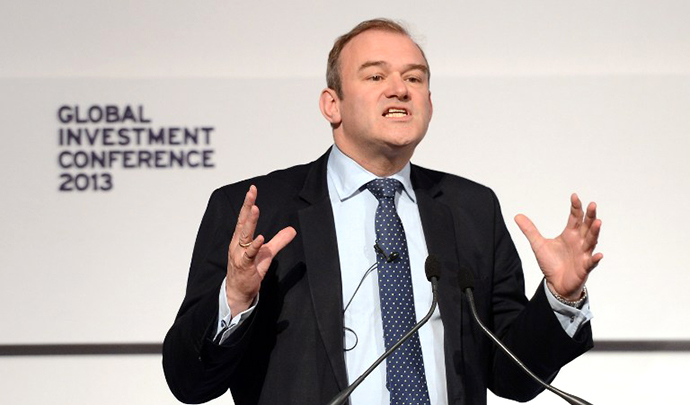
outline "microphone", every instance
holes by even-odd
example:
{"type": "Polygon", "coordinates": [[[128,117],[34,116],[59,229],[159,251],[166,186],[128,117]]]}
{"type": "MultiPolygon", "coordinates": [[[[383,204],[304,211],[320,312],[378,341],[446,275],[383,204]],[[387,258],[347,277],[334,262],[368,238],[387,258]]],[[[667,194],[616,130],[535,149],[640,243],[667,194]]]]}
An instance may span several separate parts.
{"type": "Polygon", "coordinates": [[[495,336],[481,321],[477,312],[473,293],[474,285],[474,279],[472,273],[465,267],[461,267],[459,273],[458,283],[468,299],[473,317],[482,330],[503,352],[509,356],[511,360],[526,372],[530,377],[536,381],[546,389],[552,392],[563,399],[571,405],[593,405],[583,399],[565,392],[543,381],[535,374],[495,336]]]}
{"type": "Polygon", "coordinates": [[[374,250],[385,258],[387,263],[391,263],[395,261],[399,258],[399,253],[395,251],[391,252],[392,253],[388,256],[381,246],[380,246],[377,241],[374,246],[374,250]]]}
{"type": "Polygon", "coordinates": [[[341,405],[345,403],[351,394],[378,365],[389,356],[400,346],[413,335],[429,320],[436,308],[438,300],[437,293],[438,285],[438,281],[440,277],[440,263],[435,256],[429,255],[426,260],[425,265],[425,272],[427,279],[431,282],[432,288],[432,303],[430,309],[423,319],[419,322],[385,352],[361,375],[354,382],[339,393],[329,401],[327,405],[341,405]]]}

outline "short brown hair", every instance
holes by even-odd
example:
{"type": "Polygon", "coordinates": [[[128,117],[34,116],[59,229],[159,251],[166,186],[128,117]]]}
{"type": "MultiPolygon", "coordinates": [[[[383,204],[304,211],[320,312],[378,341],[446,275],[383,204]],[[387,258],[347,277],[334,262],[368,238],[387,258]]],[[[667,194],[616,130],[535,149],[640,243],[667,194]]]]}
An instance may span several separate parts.
{"type": "MultiPolygon", "coordinates": [[[[340,55],[345,45],[358,35],[366,31],[373,30],[378,30],[398,33],[406,36],[412,40],[419,49],[428,67],[428,62],[422,48],[412,38],[408,30],[401,24],[392,20],[383,18],[379,18],[361,22],[347,33],[337,38],[329,54],[326,74],[327,86],[335,91],[339,98],[343,98],[341,73],[339,63],[340,55]]],[[[427,74],[430,78],[430,70],[427,70],[427,74]]]]}

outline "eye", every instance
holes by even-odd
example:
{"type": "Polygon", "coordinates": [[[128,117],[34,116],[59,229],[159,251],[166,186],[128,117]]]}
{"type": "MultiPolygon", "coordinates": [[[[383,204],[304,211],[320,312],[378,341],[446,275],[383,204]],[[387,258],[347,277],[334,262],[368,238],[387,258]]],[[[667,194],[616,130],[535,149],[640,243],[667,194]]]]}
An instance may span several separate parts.
{"type": "Polygon", "coordinates": [[[422,78],[415,76],[410,76],[406,78],[406,81],[413,83],[421,83],[423,82],[422,78]]]}
{"type": "Polygon", "coordinates": [[[383,76],[379,74],[374,74],[376,75],[371,75],[369,78],[369,80],[374,81],[379,81],[383,80],[383,76]]]}

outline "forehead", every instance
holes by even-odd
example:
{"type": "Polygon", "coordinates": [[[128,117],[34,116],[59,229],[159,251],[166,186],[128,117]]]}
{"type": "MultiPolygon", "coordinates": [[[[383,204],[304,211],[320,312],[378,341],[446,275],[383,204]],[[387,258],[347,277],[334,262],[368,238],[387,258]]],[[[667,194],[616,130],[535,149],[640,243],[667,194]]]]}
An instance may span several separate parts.
{"type": "Polygon", "coordinates": [[[422,65],[427,65],[426,61],[419,47],[407,36],[403,34],[395,32],[379,30],[368,30],[352,38],[345,46],[341,54],[340,62],[343,72],[356,70],[365,63],[374,61],[379,62],[385,62],[391,66],[415,64],[422,65]]]}

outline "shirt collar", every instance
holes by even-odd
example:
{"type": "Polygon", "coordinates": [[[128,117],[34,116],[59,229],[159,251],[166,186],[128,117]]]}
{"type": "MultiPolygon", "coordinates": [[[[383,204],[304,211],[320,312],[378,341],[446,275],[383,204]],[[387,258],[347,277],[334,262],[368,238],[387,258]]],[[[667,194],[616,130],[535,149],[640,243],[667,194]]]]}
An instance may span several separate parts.
{"type": "MultiPolygon", "coordinates": [[[[365,169],[352,159],[346,155],[334,144],[328,159],[327,171],[333,182],[334,187],[341,201],[345,201],[363,190],[366,183],[379,177],[365,169]]],[[[413,203],[417,203],[410,179],[411,167],[409,161],[400,171],[388,177],[400,181],[407,196],[413,203]]]]}

